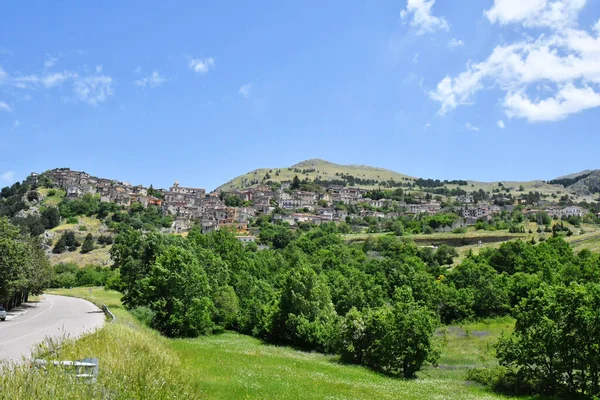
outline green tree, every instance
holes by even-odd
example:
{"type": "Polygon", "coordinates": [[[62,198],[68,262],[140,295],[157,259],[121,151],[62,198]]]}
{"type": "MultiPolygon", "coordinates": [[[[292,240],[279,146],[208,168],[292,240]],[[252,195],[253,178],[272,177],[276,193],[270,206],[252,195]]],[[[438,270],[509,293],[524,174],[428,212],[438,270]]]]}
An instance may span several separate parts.
{"type": "Polygon", "coordinates": [[[64,253],[67,249],[65,236],[63,235],[62,234],[59,238],[59,239],[55,245],[52,250],[53,253],[58,254],[64,253]]]}
{"type": "Polygon", "coordinates": [[[302,265],[289,272],[282,291],[278,312],[274,315],[273,326],[273,335],[276,340],[296,346],[309,349],[314,348],[323,351],[331,351],[334,341],[334,325],[336,314],[331,299],[328,287],[312,268],[302,265]]]}
{"type": "Polygon", "coordinates": [[[42,211],[41,215],[43,219],[45,229],[52,229],[60,224],[60,215],[59,210],[55,207],[48,207],[42,211]]]}
{"type": "Polygon", "coordinates": [[[147,288],[150,300],[149,307],[156,313],[152,321],[152,326],[168,337],[195,337],[199,335],[209,333],[213,327],[211,316],[214,307],[210,297],[210,289],[206,275],[192,252],[181,247],[170,245],[159,255],[151,268],[149,276],[145,278],[143,284],[147,288]]]}
{"type": "Polygon", "coordinates": [[[574,283],[568,286],[543,286],[532,291],[529,296],[517,309],[516,315],[517,319],[514,333],[509,337],[501,339],[497,347],[497,355],[501,365],[509,368],[509,372],[515,375],[517,381],[522,383],[521,390],[531,390],[536,393],[548,395],[560,395],[572,398],[579,396],[591,397],[600,396],[600,348],[597,341],[600,336],[600,285],[596,283],[580,284],[574,283]]]}
{"type": "Polygon", "coordinates": [[[295,190],[299,190],[301,185],[301,182],[297,175],[295,175],[290,186],[290,189],[295,190]]]}
{"type": "Polygon", "coordinates": [[[93,235],[89,232],[86,236],[81,248],[81,253],[89,253],[89,252],[94,250],[94,242],[93,235]]]}
{"type": "Polygon", "coordinates": [[[437,325],[437,320],[433,312],[413,300],[410,288],[397,288],[392,305],[388,305],[375,309],[368,309],[364,315],[354,309],[348,312],[340,329],[340,343],[342,356],[344,360],[360,363],[384,372],[401,375],[406,378],[413,378],[426,361],[435,362],[438,356],[432,337],[437,325]]]}

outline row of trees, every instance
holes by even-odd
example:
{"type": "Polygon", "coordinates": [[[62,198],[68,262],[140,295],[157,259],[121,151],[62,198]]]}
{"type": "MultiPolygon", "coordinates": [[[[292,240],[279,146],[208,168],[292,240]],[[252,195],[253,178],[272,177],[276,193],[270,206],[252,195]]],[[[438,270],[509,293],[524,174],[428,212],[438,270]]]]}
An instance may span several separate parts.
{"type": "Polygon", "coordinates": [[[27,300],[29,294],[38,294],[45,288],[51,276],[52,271],[47,258],[41,246],[40,238],[33,238],[28,235],[23,235],[18,228],[10,223],[7,218],[0,218],[0,302],[6,309],[10,309],[27,300]]]}

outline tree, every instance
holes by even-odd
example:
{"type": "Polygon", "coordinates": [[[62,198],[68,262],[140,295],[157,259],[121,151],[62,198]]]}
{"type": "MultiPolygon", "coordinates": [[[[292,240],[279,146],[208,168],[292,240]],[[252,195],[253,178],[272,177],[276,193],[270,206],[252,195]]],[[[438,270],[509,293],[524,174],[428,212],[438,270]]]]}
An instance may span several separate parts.
{"type": "Polygon", "coordinates": [[[59,210],[55,207],[49,207],[40,212],[43,219],[45,229],[52,229],[60,224],[60,215],[59,210]]]}
{"type": "Polygon", "coordinates": [[[46,286],[49,281],[51,273],[51,268],[39,238],[25,236],[20,233],[18,228],[9,223],[6,218],[0,218],[0,304],[9,309],[26,301],[29,293],[39,294],[46,286]]]}
{"type": "Polygon", "coordinates": [[[67,250],[65,236],[63,235],[61,235],[59,239],[55,245],[52,251],[53,253],[58,254],[63,253],[67,250]]]}
{"type": "Polygon", "coordinates": [[[149,307],[156,313],[152,320],[151,325],[165,335],[169,337],[195,337],[201,334],[209,333],[213,327],[211,316],[214,307],[210,297],[210,289],[206,274],[191,251],[177,246],[170,245],[158,256],[150,271],[149,276],[143,279],[143,284],[147,289],[150,301],[149,307]]]}
{"type": "Polygon", "coordinates": [[[92,233],[88,233],[85,238],[85,239],[81,248],[81,253],[89,253],[89,252],[94,250],[94,241],[92,233]]]}
{"type": "Polygon", "coordinates": [[[399,374],[406,378],[413,378],[426,361],[436,362],[438,354],[433,345],[432,336],[437,324],[437,320],[434,313],[425,307],[415,302],[409,287],[397,288],[392,305],[383,306],[377,309],[369,309],[363,315],[355,309],[350,310],[346,316],[340,330],[340,338],[341,352],[343,359],[364,364],[374,369],[394,374],[399,374]]]}
{"type": "Polygon", "coordinates": [[[297,175],[295,175],[290,186],[290,189],[295,190],[299,190],[301,185],[301,182],[297,175]]]}
{"type": "Polygon", "coordinates": [[[273,324],[273,336],[277,341],[308,349],[315,348],[321,351],[329,351],[333,348],[334,336],[334,325],[336,314],[331,299],[328,287],[312,268],[302,265],[289,272],[286,279],[281,296],[278,312],[274,315],[273,324]]]}
{"type": "Polygon", "coordinates": [[[600,336],[600,285],[596,283],[579,284],[574,283],[568,286],[543,286],[531,291],[529,296],[517,309],[516,315],[517,319],[514,333],[509,337],[501,339],[497,347],[497,355],[501,365],[508,368],[510,373],[516,376],[516,380],[522,383],[521,390],[547,395],[560,395],[571,398],[579,396],[592,397],[600,395],[600,348],[597,341],[600,336]]]}

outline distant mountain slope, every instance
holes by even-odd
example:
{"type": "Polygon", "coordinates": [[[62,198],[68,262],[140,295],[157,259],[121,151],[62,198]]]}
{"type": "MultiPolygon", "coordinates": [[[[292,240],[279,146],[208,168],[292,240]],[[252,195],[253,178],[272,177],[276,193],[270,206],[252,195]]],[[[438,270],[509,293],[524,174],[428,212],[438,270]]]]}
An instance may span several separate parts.
{"type": "Polygon", "coordinates": [[[568,186],[568,190],[569,189],[576,193],[585,195],[593,193],[600,193],[600,170],[594,170],[590,172],[585,174],[584,174],[582,178],[578,180],[574,183],[568,186]]]}
{"type": "Polygon", "coordinates": [[[371,182],[371,184],[365,183],[359,183],[355,185],[358,187],[374,187],[378,185],[374,181],[384,181],[393,180],[399,182],[406,180],[413,180],[413,177],[382,168],[359,165],[342,165],[319,159],[310,159],[296,164],[289,167],[277,168],[261,168],[235,178],[217,188],[216,190],[228,190],[241,189],[254,186],[268,181],[279,182],[292,181],[295,175],[302,179],[307,178],[312,181],[317,178],[323,181],[334,181],[342,179],[343,176],[351,176],[362,182],[371,182]]]}

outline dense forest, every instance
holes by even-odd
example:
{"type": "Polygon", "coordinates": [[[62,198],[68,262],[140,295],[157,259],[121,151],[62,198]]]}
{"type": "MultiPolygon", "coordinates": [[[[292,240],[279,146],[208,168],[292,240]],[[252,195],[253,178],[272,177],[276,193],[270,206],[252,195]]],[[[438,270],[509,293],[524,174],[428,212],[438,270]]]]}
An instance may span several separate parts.
{"type": "Polygon", "coordinates": [[[481,318],[510,315],[518,319],[515,333],[498,344],[499,368],[492,370],[472,371],[472,379],[510,393],[579,394],[600,394],[597,338],[600,331],[600,256],[585,250],[576,254],[559,235],[537,245],[515,240],[468,257],[451,271],[446,266],[454,256],[447,248],[419,248],[413,243],[394,236],[386,236],[359,244],[347,244],[342,241],[334,224],[327,224],[290,237],[289,231],[274,229],[271,235],[271,249],[258,251],[255,244],[243,245],[224,229],[204,236],[194,229],[186,238],[131,230],[119,233],[111,254],[120,274],[119,283],[124,302],[134,313],[167,336],[186,337],[232,329],[270,341],[303,349],[340,354],[345,361],[362,364],[377,370],[410,378],[427,362],[435,363],[438,349],[434,333],[439,323],[450,323],[481,318]]]}

